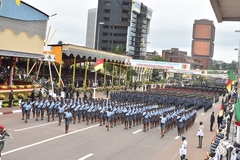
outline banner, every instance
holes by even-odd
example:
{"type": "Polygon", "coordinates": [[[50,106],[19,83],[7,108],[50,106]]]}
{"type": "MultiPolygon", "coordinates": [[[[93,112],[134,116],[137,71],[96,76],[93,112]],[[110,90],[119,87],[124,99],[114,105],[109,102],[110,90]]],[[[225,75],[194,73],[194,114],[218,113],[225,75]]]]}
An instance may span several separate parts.
{"type": "Polygon", "coordinates": [[[125,62],[125,66],[142,67],[146,68],[163,69],[171,69],[186,70],[190,70],[190,64],[184,63],[176,63],[170,62],[154,61],[143,60],[131,59],[126,59],[125,62]]]}

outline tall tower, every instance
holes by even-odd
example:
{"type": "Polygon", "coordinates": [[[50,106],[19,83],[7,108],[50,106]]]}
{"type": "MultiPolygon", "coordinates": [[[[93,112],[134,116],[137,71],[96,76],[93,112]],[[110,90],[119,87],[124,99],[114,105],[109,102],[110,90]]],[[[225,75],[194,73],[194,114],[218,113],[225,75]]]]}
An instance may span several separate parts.
{"type": "Polygon", "coordinates": [[[86,43],[86,47],[107,51],[111,51],[118,46],[121,46],[124,52],[136,59],[144,59],[146,55],[147,41],[147,37],[149,33],[150,22],[152,15],[152,10],[137,0],[98,0],[98,7],[95,11],[94,9],[89,10],[88,17],[88,21],[86,43]],[[94,26],[94,31],[92,30],[92,26],[94,26]]]}
{"type": "Polygon", "coordinates": [[[215,27],[212,21],[205,19],[201,19],[199,20],[195,20],[194,24],[193,25],[193,30],[192,39],[193,37],[192,44],[192,53],[191,53],[193,60],[200,62],[203,66],[204,69],[211,69],[212,67],[212,59],[214,51],[214,47],[215,31],[215,27]]]}

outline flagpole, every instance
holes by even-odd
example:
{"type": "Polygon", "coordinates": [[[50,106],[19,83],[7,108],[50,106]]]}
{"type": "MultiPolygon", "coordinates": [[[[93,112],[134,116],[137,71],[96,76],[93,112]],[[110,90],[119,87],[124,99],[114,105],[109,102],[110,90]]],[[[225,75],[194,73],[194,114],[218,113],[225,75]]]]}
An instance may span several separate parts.
{"type": "MultiPolygon", "coordinates": [[[[93,95],[93,99],[97,98],[96,97],[96,93],[97,81],[97,70],[95,70],[95,78],[94,82],[95,82],[93,86],[93,92],[94,90],[93,95]]],[[[97,42],[97,54],[98,56],[99,45],[99,41],[100,29],[101,25],[104,25],[104,22],[99,22],[98,25],[97,42]]]]}
{"type": "Polygon", "coordinates": [[[104,71],[104,88],[106,88],[106,74],[107,62],[105,62],[104,71]]]}

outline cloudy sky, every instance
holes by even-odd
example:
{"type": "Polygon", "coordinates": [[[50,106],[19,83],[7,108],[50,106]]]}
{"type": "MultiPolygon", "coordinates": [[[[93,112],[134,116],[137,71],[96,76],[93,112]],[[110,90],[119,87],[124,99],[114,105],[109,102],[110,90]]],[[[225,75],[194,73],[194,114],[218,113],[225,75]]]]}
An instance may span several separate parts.
{"type": "MultiPolygon", "coordinates": [[[[189,56],[191,52],[192,32],[194,20],[205,19],[213,20],[216,28],[215,38],[214,60],[222,60],[229,63],[233,60],[237,61],[238,52],[233,49],[239,47],[240,37],[240,33],[235,33],[235,30],[240,29],[240,22],[228,22],[218,23],[209,0],[181,0],[183,1],[175,0],[139,0],[147,6],[153,9],[153,13],[150,28],[150,34],[149,32],[147,51],[149,52],[156,51],[161,54],[163,49],[179,48],[182,51],[187,51],[189,56]]],[[[51,33],[53,33],[55,29],[57,30],[50,42],[51,44],[56,43],[61,40],[65,43],[69,43],[84,46],[86,38],[87,21],[88,9],[96,8],[99,0],[21,0],[50,15],[57,13],[57,16],[51,17],[48,23],[51,28],[51,33]]]]}

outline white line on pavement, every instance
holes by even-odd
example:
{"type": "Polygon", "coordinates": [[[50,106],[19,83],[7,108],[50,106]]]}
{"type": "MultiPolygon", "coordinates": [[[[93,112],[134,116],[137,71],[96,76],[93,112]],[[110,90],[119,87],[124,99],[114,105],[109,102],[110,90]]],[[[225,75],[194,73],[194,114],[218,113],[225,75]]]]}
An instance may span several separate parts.
{"type": "Polygon", "coordinates": [[[95,154],[91,153],[87,155],[77,160],[84,160],[94,155],[95,154]]]}
{"type": "Polygon", "coordinates": [[[58,123],[56,120],[55,122],[47,123],[39,125],[29,127],[15,130],[16,131],[21,131],[25,130],[39,127],[48,125],[56,123],[58,123]]]}
{"type": "Polygon", "coordinates": [[[177,137],[174,138],[177,139],[181,136],[177,136],[177,137]]]}
{"type": "Polygon", "coordinates": [[[54,137],[38,142],[25,146],[12,150],[2,153],[2,155],[5,155],[15,152],[28,148],[41,144],[57,139],[70,135],[76,133],[83,131],[99,126],[99,124],[95,125],[88,127],[78,130],[71,132],[70,132],[67,134],[65,134],[54,137]]]}
{"type": "Polygon", "coordinates": [[[0,115],[3,115],[2,111],[1,113],[0,111],[0,115]]]}
{"type": "Polygon", "coordinates": [[[132,133],[135,134],[139,132],[143,130],[141,129],[138,130],[132,133]]]}
{"type": "Polygon", "coordinates": [[[206,114],[204,113],[200,114],[202,115],[206,114]]]}
{"type": "Polygon", "coordinates": [[[21,113],[23,111],[21,110],[14,110],[11,112],[16,113],[21,113]]]}

